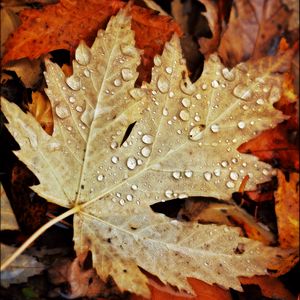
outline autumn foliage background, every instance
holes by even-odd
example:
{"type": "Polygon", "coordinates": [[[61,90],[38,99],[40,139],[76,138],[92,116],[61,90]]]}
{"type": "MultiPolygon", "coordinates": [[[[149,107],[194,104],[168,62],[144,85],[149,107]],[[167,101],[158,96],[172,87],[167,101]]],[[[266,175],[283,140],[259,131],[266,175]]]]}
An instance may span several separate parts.
{"type": "MultiPolygon", "coordinates": [[[[249,0],[225,1],[194,0],[186,1],[175,0],[171,1],[133,1],[130,11],[137,48],[141,49],[142,57],[137,85],[150,80],[154,55],[162,53],[165,42],[176,32],[180,37],[191,78],[194,82],[201,74],[204,61],[215,51],[229,69],[242,61],[254,61],[262,57],[292,51],[290,71],[284,74],[283,92],[280,101],[274,105],[290,118],[243,145],[238,150],[244,153],[252,153],[278,170],[272,181],[259,186],[256,191],[244,192],[243,187],[232,196],[238,205],[237,209],[221,204],[216,204],[214,199],[198,199],[178,200],[174,206],[158,205],[152,209],[174,217],[180,216],[189,220],[201,222],[224,223],[241,227],[245,235],[269,245],[278,245],[283,248],[299,250],[299,129],[298,124],[299,96],[299,2],[288,0],[253,1],[249,0]],[[270,230],[260,229],[261,222],[270,230]]],[[[80,40],[84,40],[90,47],[99,28],[105,28],[109,18],[126,5],[127,1],[113,0],[96,0],[78,1],[74,0],[46,1],[3,1],[1,5],[1,95],[20,106],[25,111],[30,111],[49,134],[53,131],[52,110],[44,92],[45,82],[43,77],[44,59],[49,58],[60,65],[68,76],[72,71],[71,62],[80,40]]],[[[40,275],[22,279],[26,283],[13,284],[1,289],[1,298],[8,299],[39,299],[58,298],[64,296],[103,299],[142,299],[134,295],[121,294],[113,282],[102,282],[91,267],[90,258],[75,256],[72,246],[72,220],[68,219],[43,235],[29,250],[29,254],[37,258],[46,266],[40,275]]],[[[8,197],[19,226],[18,231],[1,231],[1,243],[17,246],[49,219],[62,212],[61,208],[48,203],[30,190],[29,186],[37,183],[37,178],[11,153],[18,147],[3,125],[1,131],[1,182],[8,197]]],[[[298,292],[296,281],[300,274],[297,260],[286,262],[286,270],[274,277],[262,276],[241,279],[245,293],[227,291],[194,279],[189,280],[198,296],[194,299],[295,299],[298,292]]],[[[188,299],[186,295],[179,295],[170,287],[164,286],[149,274],[152,299],[188,299]]]]}

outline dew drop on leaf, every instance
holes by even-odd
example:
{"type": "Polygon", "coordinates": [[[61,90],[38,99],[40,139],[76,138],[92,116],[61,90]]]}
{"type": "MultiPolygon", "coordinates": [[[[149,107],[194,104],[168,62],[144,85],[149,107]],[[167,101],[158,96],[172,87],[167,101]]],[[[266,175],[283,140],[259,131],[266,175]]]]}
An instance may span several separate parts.
{"type": "Polygon", "coordinates": [[[230,178],[235,181],[238,180],[239,175],[238,174],[238,173],[232,171],[231,173],[230,171],[230,178]]]}
{"type": "Polygon", "coordinates": [[[130,170],[134,170],[136,168],[137,164],[137,162],[135,158],[133,157],[129,157],[127,160],[126,164],[127,166],[130,170]]]}
{"type": "Polygon", "coordinates": [[[194,141],[197,141],[201,139],[203,135],[203,126],[199,125],[201,126],[196,126],[191,129],[189,133],[189,138],[194,141]]]}
{"type": "Polygon", "coordinates": [[[98,174],[97,180],[100,181],[98,182],[103,181],[104,177],[101,173],[99,176],[98,174]]]}
{"type": "Polygon", "coordinates": [[[127,56],[133,57],[137,54],[137,50],[132,45],[122,44],[121,44],[120,48],[122,53],[127,56]]]}
{"type": "Polygon", "coordinates": [[[166,190],[165,192],[165,196],[169,198],[171,198],[173,194],[172,190],[166,190]]]}
{"type": "Polygon", "coordinates": [[[75,103],[76,99],[72,96],[69,97],[69,102],[71,103],[75,103]]]}
{"type": "Polygon", "coordinates": [[[80,106],[76,106],[75,110],[78,112],[82,112],[83,110],[84,109],[80,106]]]}
{"type": "Polygon", "coordinates": [[[80,89],[81,87],[81,82],[80,78],[76,75],[73,75],[71,76],[66,79],[66,83],[71,89],[76,91],[80,89]]]}
{"type": "Polygon", "coordinates": [[[121,71],[122,78],[126,81],[131,81],[129,80],[133,79],[134,76],[132,71],[131,70],[127,68],[123,68],[121,71]]]}
{"type": "Polygon", "coordinates": [[[136,191],[138,189],[137,185],[133,184],[131,187],[132,190],[136,191]]]}
{"type": "Polygon", "coordinates": [[[157,85],[157,87],[161,93],[167,93],[169,90],[169,81],[164,75],[160,75],[158,78],[157,85]]]}
{"type": "Polygon", "coordinates": [[[173,70],[173,68],[171,67],[166,67],[165,69],[166,73],[171,74],[172,74],[173,70]]]}
{"type": "Polygon", "coordinates": [[[243,129],[245,128],[245,122],[241,121],[237,124],[238,128],[243,129]]]}
{"type": "Polygon", "coordinates": [[[228,162],[224,160],[224,161],[221,162],[221,166],[225,168],[228,166],[228,162]]]}
{"type": "Polygon", "coordinates": [[[219,86],[219,82],[217,80],[213,80],[211,83],[211,86],[214,88],[218,88],[219,86]]]}
{"type": "Polygon", "coordinates": [[[121,79],[117,78],[116,78],[113,83],[114,83],[114,86],[119,87],[120,87],[122,83],[121,79]]]}
{"type": "Polygon", "coordinates": [[[223,68],[222,70],[222,74],[225,79],[229,81],[233,81],[235,78],[234,70],[231,70],[231,71],[227,68],[223,68]]]}
{"type": "Polygon", "coordinates": [[[59,118],[64,119],[70,116],[70,112],[68,107],[64,104],[63,103],[59,103],[55,108],[55,112],[56,114],[59,118]]]}
{"type": "Polygon", "coordinates": [[[160,65],[161,67],[161,62],[162,64],[161,59],[157,54],[154,58],[154,65],[159,67],[160,65]]]}
{"type": "Polygon", "coordinates": [[[172,174],[173,178],[178,179],[176,180],[180,179],[180,175],[181,175],[179,171],[174,171],[172,174]]]}
{"type": "Polygon", "coordinates": [[[181,120],[186,121],[188,121],[190,117],[190,115],[188,111],[186,110],[181,110],[179,114],[179,118],[180,116],[181,120]]]}
{"type": "Polygon", "coordinates": [[[218,124],[212,124],[211,127],[210,126],[212,132],[215,133],[219,132],[220,128],[218,124]]]}
{"type": "Polygon", "coordinates": [[[215,176],[219,177],[221,174],[221,169],[218,168],[213,171],[213,172],[215,176]]]}
{"type": "Polygon", "coordinates": [[[251,98],[252,94],[251,90],[244,84],[237,84],[233,90],[233,95],[243,100],[247,100],[251,98]]]}
{"type": "Polygon", "coordinates": [[[81,65],[87,65],[90,61],[91,57],[91,53],[89,48],[84,44],[86,43],[80,43],[78,47],[75,52],[75,58],[77,62],[81,65]]]}
{"type": "Polygon", "coordinates": [[[186,98],[183,98],[181,102],[183,106],[187,108],[190,107],[191,103],[190,99],[186,98]]]}
{"type": "Polygon", "coordinates": [[[187,178],[191,178],[193,176],[193,172],[190,170],[186,170],[184,173],[184,174],[187,178]]]}
{"type": "Polygon", "coordinates": [[[119,158],[115,156],[114,156],[113,155],[111,159],[112,163],[116,164],[117,162],[118,164],[119,158]]]}
{"type": "Polygon", "coordinates": [[[256,103],[259,105],[263,105],[265,101],[263,99],[259,98],[260,99],[257,99],[256,103]]]}
{"type": "Polygon", "coordinates": [[[114,140],[111,144],[111,146],[109,146],[113,149],[116,149],[118,147],[118,143],[115,141],[114,140]]]}
{"type": "Polygon", "coordinates": [[[129,193],[126,197],[127,201],[132,201],[133,200],[133,196],[130,194],[129,193]]]}
{"type": "Polygon", "coordinates": [[[143,134],[142,141],[146,144],[152,144],[153,142],[153,136],[152,136],[148,134],[144,135],[143,134]]]}
{"type": "Polygon", "coordinates": [[[150,148],[146,146],[147,147],[143,147],[141,151],[141,153],[145,158],[146,156],[146,158],[150,156],[151,150],[150,148]]]}
{"type": "Polygon", "coordinates": [[[234,188],[234,183],[232,181],[228,181],[226,184],[227,187],[230,188],[234,188]]]}
{"type": "Polygon", "coordinates": [[[163,114],[164,116],[168,116],[168,109],[164,107],[163,110],[163,114]]]}
{"type": "Polygon", "coordinates": [[[184,79],[183,78],[180,82],[180,88],[184,94],[191,95],[195,92],[196,88],[192,83],[184,79]]]}
{"type": "Polygon", "coordinates": [[[204,172],[204,174],[203,174],[206,181],[210,181],[212,179],[212,175],[211,172],[204,172]]]}

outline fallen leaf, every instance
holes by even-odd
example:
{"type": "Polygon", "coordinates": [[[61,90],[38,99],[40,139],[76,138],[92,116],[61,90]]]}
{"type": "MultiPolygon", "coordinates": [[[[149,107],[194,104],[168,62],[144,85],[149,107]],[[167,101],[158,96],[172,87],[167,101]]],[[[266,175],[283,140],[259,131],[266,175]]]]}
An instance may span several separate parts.
{"type": "Polygon", "coordinates": [[[286,180],[284,174],[280,171],[278,171],[278,189],[275,193],[275,209],[277,218],[277,222],[279,234],[279,241],[282,248],[299,248],[299,173],[291,173],[289,180],[286,180]]]}
{"type": "Polygon", "coordinates": [[[249,214],[246,211],[234,204],[226,203],[209,203],[201,201],[187,199],[184,208],[180,211],[179,216],[184,219],[187,218],[190,220],[199,222],[203,224],[215,223],[216,224],[232,226],[238,226],[242,228],[247,237],[256,240],[260,241],[267,245],[274,244],[275,240],[274,234],[265,226],[258,222],[249,214]]]}
{"type": "Polygon", "coordinates": [[[277,72],[285,69],[292,54],[288,52],[279,56],[266,58],[255,63],[242,64],[230,71],[224,67],[215,54],[205,64],[201,78],[194,85],[190,82],[181,52],[179,39],[176,35],[166,45],[162,56],[155,56],[151,82],[140,88],[134,87],[138,74],[136,70],[140,60],[139,53],[134,46],[134,38],[129,17],[122,10],[116,17],[112,17],[105,32],[100,30],[91,49],[83,43],[76,49],[72,75],[66,78],[59,66],[47,60],[45,77],[48,87],[46,91],[53,109],[54,129],[52,137],[47,134],[31,114],[25,114],[14,104],[2,98],[2,109],[9,123],[7,127],[22,149],[15,153],[36,175],[40,183],[31,188],[49,201],[70,209],[65,215],[74,214],[74,242],[77,255],[91,250],[94,267],[103,282],[111,275],[121,291],[127,290],[146,297],[150,296],[147,277],[139,268],[157,276],[164,284],[168,283],[182,291],[193,292],[186,277],[198,278],[210,284],[215,283],[225,288],[242,289],[237,277],[266,274],[266,269],[281,265],[289,251],[265,246],[259,242],[239,236],[239,229],[225,226],[199,224],[191,222],[181,222],[153,212],[149,205],[162,201],[191,196],[208,196],[230,201],[233,192],[237,191],[245,175],[250,176],[245,189],[254,189],[258,183],[268,181],[272,175],[272,167],[253,156],[239,153],[236,148],[259,132],[285,119],[284,115],[272,106],[280,97],[281,77],[277,72]],[[263,92],[264,87],[257,78],[263,78],[265,84],[271,87],[268,93],[263,92]],[[234,251],[241,242],[244,246],[244,253],[238,253],[234,251]],[[256,100],[263,96],[265,100],[263,105],[258,105],[256,100]],[[123,63],[119,63],[120,54],[125,57],[123,63]],[[127,128],[134,123],[131,133],[127,128]]]}
{"type": "MultiPolygon", "coordinates": [[[[149,286],[151,293],[151,300],[211,300],[216,300],[214,299],[223,300],[230,300],[232,299],[230,291],[222,289],[222,288],[215,285],[210,285],[202,281],[191,278],[189,278],[188,281],[193,288],[195,294],[194,296],[190,295],[183,295],[178,292],[174,291],[171,287],[165,286],[156,282],[153,280],[151,280],[149,286]]],[[[144,300],[145,298],[141,296],[136,295],[132,295],[130,300],[144,300]]]]}
{"type": "Polygon", "coordinates": [[[35,118],[46,132],[51,135],[53,131],[53,121],[52,110],[50,102],[45,94],[37,91],[38,92],[32,92],[32,102],[28,104],[28,110],[35,118]]]}
{"type": "MultiPolygon", "coordinates": [[[[26,57],[30,59],[34,59],[38,58],[42,55],[58,49],[64,49],[69,50],[73,54],[80,40],[84,40],[89,45],[91,45],[99,28],[104,28],[110,16],[116,14],[118,10],[127,4],[121,0],[83,1],[77,0],[71,2],[67,0],[62,0],[57,4],[49,5],[40,10],[35,9],[25,10],[21,12],[20,16],[22,24],[7,41],[5,45],[6,51],[3,58],[3,65],[10,61],[26,57]]],[[[132,20],[132,28],[135,32],[136,46],[144,51],[142,57],[142,63],[139,69],[140,73],[140,81],[150,79],[150,72],[153,65],[153,58],[155,54],[161,53],[165,42],[169,40],[174,32],[180,34],[181,32],[178,26],[170,17],[158,15],[152,10],[133,5],[131,10],[132,20]]]]}
{"type": "Polygon", "coordinates": [[[218,49],[218,53],[225,65],[231,67],[240,62],[249,60],[250,58],[255,59],[263,57],[266,55],[274,54],[276,50],[276,37],[278,44],[281,33],[288,27],[289,14],[290,13],[286,6],[282,4],[280,0],[261,1],[255,0],[240,0],[238,1],[234,1],[231,12],[228,26],[221,38],[220,45],[218,49]]]}
{"type": "Polygon", "coordinates": [[[264,296],[272,299],[291,300],[296,300],[296,297],[292,294],[288,290],[279,279],[267,276],[253,276],[255,277],[247,278],[240,278],[241,283],[244,285],[257,285],[260,287],[261,291],[264,296]]]}
{"type": "MultiPolygon", "coordinates": [[[[16,283],[26,282],[29,277],[40,273],[44,269],[44,265],[40,263],[33,257],[23,254],[16,259],[6,270],[1,272],[1,286],[7,287],[11,284],[16,283]]],[[[1,230],[18,230],[19,228],[12,210],[8,199],[2,185],[0,185],[1,189],[1,230]]],[[[1,249],[1,263],[8,257],[12,255],[12,253],[16,251],[16,248],[0,243],[1,249]]]]}

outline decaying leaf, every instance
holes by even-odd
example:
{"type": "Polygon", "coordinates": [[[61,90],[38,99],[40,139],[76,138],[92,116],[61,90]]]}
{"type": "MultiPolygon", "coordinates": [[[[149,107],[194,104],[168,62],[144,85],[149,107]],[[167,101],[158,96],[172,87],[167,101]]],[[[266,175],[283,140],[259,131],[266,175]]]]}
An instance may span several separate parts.
{"type": "MultiPolygon", "coordinates": [[[[40,10],[35,9],[25,10],[21,12],[20,17],[22,24],[7,41],[5,45],[6,51],[3,58],[3,63],[5,64],[10,61],[26,57],[30,59],[38,58],[42,55],[58,49],[65,49],[74,52],[80,40],[84,40],[89,45],[91,45],[99,28],[104,28],[110,16],[116,14],[118,10],[127,4],[120,0],[106,0],[96,1],[90,0],[84,1],[78,0],[74,1],[62,0],[58,3],[53,5],[49,5],[40,10]]],[[[154,55],[162,52],[164,43],[170,39],[173,33],[181,33],[180,29],[176,23],[168,16],[157,15],[155,11],[137,6],[133,5],[131,9],[131,14],[133,19],[132,28],[136,33],[136,43],[137,47],[143,50],[142,60],[140,68],[140,78],[143,80],[149,79],[154,55]]]]}
{"type": "Polygon", "coordinates": [[[277,175],[279,185],[278,189],[275,193],[275,207],[277,218],[280,245],[284,248],[299,248],[299,173],[291,173],[288,182],[285,178],[284,174],[280,170],[277,175]]]}
{"type": "Polygon", "coordinates": [[[279,38],[284,29],[287,29],[289,17],[289,9],[279,0],[264,1],[250,0],[240,0],[234,2],[231,12],[228,26],[222,37],[218,51],[218,53],[225,65],[231,67],[240,62],[245,61],[251,58],[256,59],[266,55],[273,54],[276,49],[276,42],[279,43],[279,38]]]}
{"type": "MultiPolygon", "coordinates": [[[[17,283],[26,282],[29,277],[40,273],[44,269],[44,265],[40,263],[33,257],[23,254],[17,258],[13,264],[8,267],[5,271],[2,271],[0,276],[1,280],[1,286],[6,287],[13,283],[17,283]]],[[[18,230],[19,228],[12,210],[8,198],[1,184],[1,230],[18,230]]],[[[1,263],[14,252],[15,252],[16,248],[0,243],[1,249],[1,263]]]]}
{"type": "Polygon", "coordinates": [[[100,30],[91,49],[83,43],[76,49],[72,75],[66,78],[60,67],[47,60],[46,65],[47,94],[53,107],[54,129],[52,137],[45,132],[31,114],[25,114],[14,104],[2,99],[2,109],[9,123],[7,127],[22,148],[15,153],[38,177],[40,184],[31,188],[49,201],[70,209],[70,214],[74,213],[74,241],[77,254],[92,251],[93,264],[102,280],[112,277],[120,289],[150,297],[147,278],[139,267],[157,276],[164,284],[168,283],[180,290],[193,292],[186,277],[193,277],[228,288],[242,290],[237,276],[249,276],[266,273],[266,268],[280,265],[286,252],[240,236],[237,228],[177,221],[152,211],[149,205],[161,201],[200,195],[229,200],[233,192],[238,190],[245,175],[250,176],[245,189],[254,189],[257,184],[269,180],[273,173],[270,166],[253,156],[239,153],[237,147],[266,128],[272,127],[286,118],[272,106],[280,98],[281,76],[276,72],[284,70],[289,60],[289,53],[275,58],[266,58],[256,63],[242,64],[231,70],[223,67],[215,54],[205,64],[201,78],[194,85],[190,82],[177,35],[166,45],[162,56],[155,56],[151,83],[139,88],[134,87],[138,74],[136,70],[140,61],[139,51],[134,47],[134,38],[129,17],[122,11],[116,17],[112,17],[105,32],[100,30]],[[236,249],[241,242],[244,246],[242,253],[236,253],[236,249]],[[133,124],[131,132],[128,127],[133,124]]]}

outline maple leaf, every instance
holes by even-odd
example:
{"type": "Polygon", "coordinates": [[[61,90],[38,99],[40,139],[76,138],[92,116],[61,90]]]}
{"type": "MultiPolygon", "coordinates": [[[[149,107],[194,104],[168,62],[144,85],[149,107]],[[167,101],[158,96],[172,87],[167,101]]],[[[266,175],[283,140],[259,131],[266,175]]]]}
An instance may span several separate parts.
{"type": "MultiPolygon", "coordinates": [[[[124,7],[126,3],[120,0],[107,0],[95,1],[91,0],[83,1],[78,0],[76,1],[61,0],[59,3],[47,6],[42,9],[28,9],[21,12],[20,17],[22,24],[10,37],[5,44],[6,51],[3,58],[3,65],[10,61],[26,57],[33,59],[54,50],[61,49],[71,50],[71,54],[73,54],[80,40],[84,40],[89,46],[93,42],[99,28],[104,28],[109,18],[113,15],[117,13],[120,8],[124,7]]],[[[155,11],[132,5],[131,14],[133,19],[132,24],[132,28],[136,33],[136,44],[138,48],[143,49],[142,60],[141,64],[139,68],[141,80],[149,80],[154,55],[162,52],[164,43],[170,39],[173,33],[182,34],[179,26],[168,16],[157,15],[155,11]]]]}
{"type": "Polygon", "coordinates": [[[223,226],[181,222],[153,212],[149,206],[160,201],[199,195],[229,200],[233,192],[238,190],[245,175],[250,177],[245,189],[254,189],[256,184],[269,180],[272,175],[271,167],[253,156],[239,153],[237,147],[263,130],[285,119],[282,113],[272,106],[280,97],[280,72],[285,66],[288,55],[264,59],[256,63],[239,65],[231,71],[223,67],[215,54],[206,62],[202,76],[194,85],[190,82],[184,60],[181,53],[179,40],[176,35],[166,45],[162,56],[155,56],[151,82],[140,88],[133,87],[138,76],[137,70],[140,61],[139,52],[134,46],[134,38],[129,17],[121,11],[116,17],[112,17],[105,32],[100,30],[91,49],[82,42],[76,50],[72,76],[66,77],[57,64],[46,61],[46,92],[53,108],[54,128],[52,137],[47,134],[31,114],[24,114],[16,105],[2,99],[2,109],[8,121],[7,127],[20,145],[21,150],[15,153],[34,173],[41,183],[31,188],[49,201],[70,209],[61,217],[74,214],[74,236],[75,248],[78,255],[91,250],[94,266],[102,280],[111,275],[120,289],[150,297],[146,278],[139,267],[155,275],[164,283],[168,283],[182,290],[193,292],[186,277],[194,277],[211,284],[216,283],[226,288],[242,289],[237,277],[265,273],[268,266],[279,265],[286,252],[240,236],[238,229],[223,226]],[[243,244],[243,251],[236,253],[239,244],[243,244]],[[131,132],[127,132],[130,124],[135,124],[131,132]]]}

